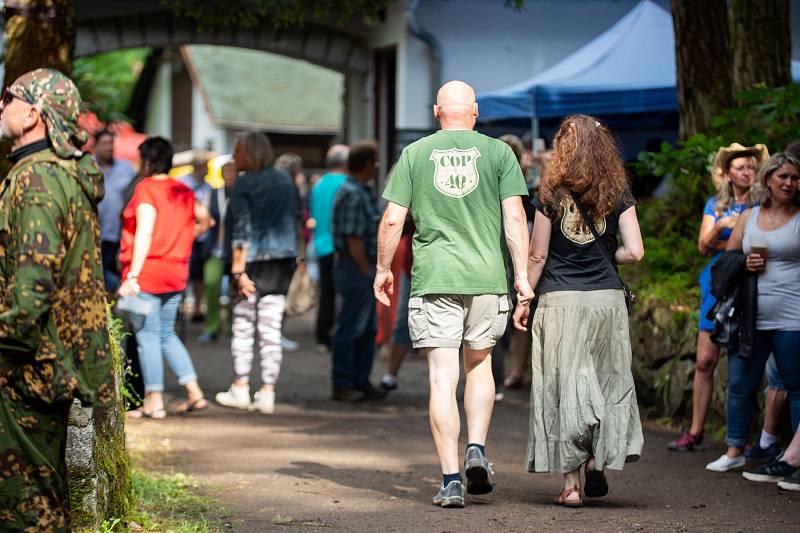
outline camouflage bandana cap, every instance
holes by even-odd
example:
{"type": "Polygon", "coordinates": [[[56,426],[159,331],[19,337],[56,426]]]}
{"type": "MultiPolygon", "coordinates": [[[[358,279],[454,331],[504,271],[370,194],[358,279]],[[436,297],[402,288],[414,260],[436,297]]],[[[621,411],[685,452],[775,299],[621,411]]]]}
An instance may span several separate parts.
{"type": "Polygon", "coordinates": [[[80,109],[81,100],[79,92],[73,81],[58,70],[47,68],[40,68],[22,75],[8,88],[11,92],[22,97],[37,109],[45,121],[48,136],[55,151],[60,158],[81,157],[83,153],[79,148],[88,140],[88,134],[77,125],[80,109]]]}

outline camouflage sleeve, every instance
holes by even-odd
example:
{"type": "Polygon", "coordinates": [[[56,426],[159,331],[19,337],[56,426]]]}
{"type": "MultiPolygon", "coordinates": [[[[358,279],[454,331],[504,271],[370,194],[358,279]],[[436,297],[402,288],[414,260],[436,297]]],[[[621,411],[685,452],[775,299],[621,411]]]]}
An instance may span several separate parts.
{"type": "MultiPolygon", "coordinates": [[[[35,351],[42,341],[42,317],[50,310],[52,296],[56,288],[56,273],[60,270],[63,253],[63,243],[59,228],[60,210],[47,190],[34,186],[26,179],[19,179],[28,183],[20,183],[16,191],[12,191],[12,199],[9,216],[10,225],[10,237],[6,251],[13,265],[8,280],[8,292],[5,299],[8,306],[0,311],[0,346],[26,352],[35,351]]],[[[36,182],[37,175],[33,172],[25,177],[36,182]]]]}

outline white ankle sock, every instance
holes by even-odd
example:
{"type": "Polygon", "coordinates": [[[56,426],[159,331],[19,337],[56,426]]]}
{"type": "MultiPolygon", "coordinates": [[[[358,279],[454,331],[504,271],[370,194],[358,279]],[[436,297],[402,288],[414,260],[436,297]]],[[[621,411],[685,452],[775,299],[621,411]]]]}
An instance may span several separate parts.
{"type": "Polygon", "coordinates": [[[392,386],[397,384],[397,377],[393,375],[386,373],[383,377],[381,381],[387,385],[392,386]]]}
{"type": "Polygon", "coordinates": [[[779,438],[778,435],[774,435],[769,433],[762,429],[761,435],[760,437],[759,446],[763,449],[767,448],[771,445],[778,442],[779,438]]]}

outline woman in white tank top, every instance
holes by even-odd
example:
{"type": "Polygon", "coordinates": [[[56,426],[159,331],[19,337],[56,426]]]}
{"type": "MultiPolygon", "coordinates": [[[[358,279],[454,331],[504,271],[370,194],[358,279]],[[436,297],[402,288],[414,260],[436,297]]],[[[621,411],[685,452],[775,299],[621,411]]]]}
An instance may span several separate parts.
{"type": "MultiPolygon", "coordinates": [[[[779,153],[772,156],[760,169],[756,186],[761,194],[761,206],[745,211],[741,216],[728,242],[727,250],[742,250],[746,256],[746,268],[758,274],[758,289],[755,346],[751,358],[741,357],[734,353],[729,354],[728,429],[726,440],[728,447],[726,454],[706,467],[716,471],[743,467],[745,463],[743,452],[753,417],[754,400],[759,390],[767,359],[772,352],[789,397],[793,432],[797,431],[800,420],[800,200],[798,193],[800,182],[800,162],[785,154],[779,153]]],[[[785,463],[775,465],[775,471],[787,476],[799,466],[785,463]]]]}

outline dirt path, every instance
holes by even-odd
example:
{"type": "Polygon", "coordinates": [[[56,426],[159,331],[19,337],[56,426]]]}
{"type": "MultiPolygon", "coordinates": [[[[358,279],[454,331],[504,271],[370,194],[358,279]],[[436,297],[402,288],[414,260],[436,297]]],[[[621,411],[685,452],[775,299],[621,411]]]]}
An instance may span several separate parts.
{"type": "MultiPolygon", "coordinates": [[[[288,322],[286,335],[301,342],[300,351],[285,354],[275,415],[269,416],[212,406],[208,411],[188,416],[170,416],[166,421],[129,421],[128,432],[132,443],[147,442],[168,466],[195,477],[236,516],[236,532],[285,531],[590,531],[800,531],[800,495],[779,491],[775,485],[748,482],[739,474],[710,474],[702,468],[721,453],[721,446],[690,454],[668,453],[664,444],[675,435],[648,427],[642,460],[608,476],[611,488],[609,496],[577,511],[556,507],[549,502],[559,489],[559,476],[526,474],[523,464],[528,427],[528,390],[507,391],[506,399],[495,407],[487,450],[496,472],[496,490],[486,497],[468,499],[466,510],[443,510],[429,504],[441,478],[426,418],[427,368],[424,361],[412,357],[401,372],[401,389],[382,404],[351,405],[329,402],[329,357],[314,350],[309,317],[288,322]]],[[[227,340],[205,348],[189,342],[201,382],[209,397],[228,387],[231,371],[227,340]]],[[[386,364],[377,359],[373,374],[376,383],[386,364]]],[[[173,392],[177,392],[174,377],[169,376],[173,392]]],[[[190,327],[190,340],[200,332],[190,327]]]]}

